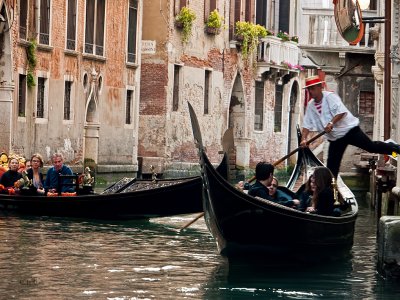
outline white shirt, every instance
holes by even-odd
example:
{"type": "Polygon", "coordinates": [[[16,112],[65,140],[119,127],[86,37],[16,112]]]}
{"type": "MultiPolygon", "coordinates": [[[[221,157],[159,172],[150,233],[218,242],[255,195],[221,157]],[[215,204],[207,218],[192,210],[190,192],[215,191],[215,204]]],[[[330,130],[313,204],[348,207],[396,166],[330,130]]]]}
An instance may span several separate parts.
{"type": "Polygon", "coordinates": [[[327,125],[335,116],[340,114],[345,113],[344,117],[341,120],[334,124],[333,130],[329,133],[325,133],[325,138],[330,141],[334,141],[344,136],[349,131],[353,128],[359,125],[359,119],[353,116],[351,112],[347,109],[341,100],[339,96],[338,96],[332,92],[323,91],[322,105],[322,109],[321,114],[318,112],[314,104],[315,100],[313,99],[308,103],[306,111],[304,118],[303,127],[311,131],[315,131],[322,132],[327,125]]]}

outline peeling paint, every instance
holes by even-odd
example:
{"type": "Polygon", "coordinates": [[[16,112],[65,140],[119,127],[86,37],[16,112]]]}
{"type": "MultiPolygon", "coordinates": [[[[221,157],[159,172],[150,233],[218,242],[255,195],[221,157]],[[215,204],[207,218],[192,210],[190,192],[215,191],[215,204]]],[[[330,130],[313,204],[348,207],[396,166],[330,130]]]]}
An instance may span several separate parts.
{"type": "Polygon", "coordinates": [[[47,160],[48,159],[52,158],[51,157],[51,150],[50,146],[46,146],[45,148],[47,160]]]}

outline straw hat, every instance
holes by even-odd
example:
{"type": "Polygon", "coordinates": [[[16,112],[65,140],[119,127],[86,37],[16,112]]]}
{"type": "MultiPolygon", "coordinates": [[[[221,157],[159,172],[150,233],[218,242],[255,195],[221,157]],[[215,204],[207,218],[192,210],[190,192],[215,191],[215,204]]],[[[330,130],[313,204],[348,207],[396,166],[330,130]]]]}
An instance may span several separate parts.
{"type": "Polygon", "coordinates": [[[303,88],[307,88],[315,85],[324,83],[324,81],[322,81],[318,75],[314,75],[316,76],[313,76],[306,78],[305,83],[305,87],[303,88]]]}

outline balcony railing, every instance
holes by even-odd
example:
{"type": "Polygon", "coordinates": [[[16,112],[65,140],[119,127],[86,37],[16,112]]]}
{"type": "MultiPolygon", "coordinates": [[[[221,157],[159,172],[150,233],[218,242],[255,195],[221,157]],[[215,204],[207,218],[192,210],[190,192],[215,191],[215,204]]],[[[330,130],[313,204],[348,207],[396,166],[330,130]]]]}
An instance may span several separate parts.
{"type": "Polygon", "coordinates": [[[99,56],[103,56],[104,54],[104,47],[100,45],[91,44],[89,43],[85,43],[85,53],[91,54],[99,56]]]}
{"type": "Polygon", "coordinates": [[[287,41],[283,42],[281,39],[274,36],[267,36],[266,38],[262,38],[258,48],[257,59],[259,62],[263,62],[268,63],[272,65],[280,65],[285,66],[290,65],[294,66],[299,64],[299,49],[297,43],[291,41],[287,41]]]}
{"type": "Polygon", "coordinates": [[[20,26],[19,29],[19,35],[20,39],[26,40],[27,38],[27,31],[26,27],[20,26]]]}
{"type": "Polygon", "coordinates": [[[49,34],[45,33],[39,33],[39,43],[45,45],[49,45],[49,34]]]}
{"type": "Polygon", "coordinates": [[[71,39],[67,39],[67,43],[66,48],[69,50],[75,50],[75,44],[76,44],[75,40],[71,39]]]}
{"type": "MultiPolygon", "coordinates": [[[[301,23],[306,25],[302,29],[299,39],[300,44],[305,45],[311,45],[329,47],[348,47],[349,43],[344,40],[338,31],[335,20],[333,9],[303,9],[302,19],[301,23]]],[[[365,33],[363,38],[360,43],[351,47],[357,47],[376,48],[374,42],[370,40],[370,28],[369,23],[365,23],[365,33]]],[[[373,10],[368,12],[363,12],[363,16],[377,16],[373,10]]]]}

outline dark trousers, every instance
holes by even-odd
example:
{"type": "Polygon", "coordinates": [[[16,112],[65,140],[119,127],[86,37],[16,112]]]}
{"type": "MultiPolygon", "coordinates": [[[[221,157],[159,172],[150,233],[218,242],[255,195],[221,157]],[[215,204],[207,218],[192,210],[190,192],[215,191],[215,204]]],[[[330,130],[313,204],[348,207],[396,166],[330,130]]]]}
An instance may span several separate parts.
{"type": "Polygon", "coordinates": [[[371,153],[388,154],[392,154],[393,151],[396,151],[396,145],[392,143],[387,143],[379,141],[373,141],[361,130],[359,126],[356,126],[349,131],[345,136],[335,141],[330,141],[328,156],[327,166],[331,171],[336,178],[338,176],[341,161],[344,153],[348,145],[352,145],[358,147],[371,153]]]}

